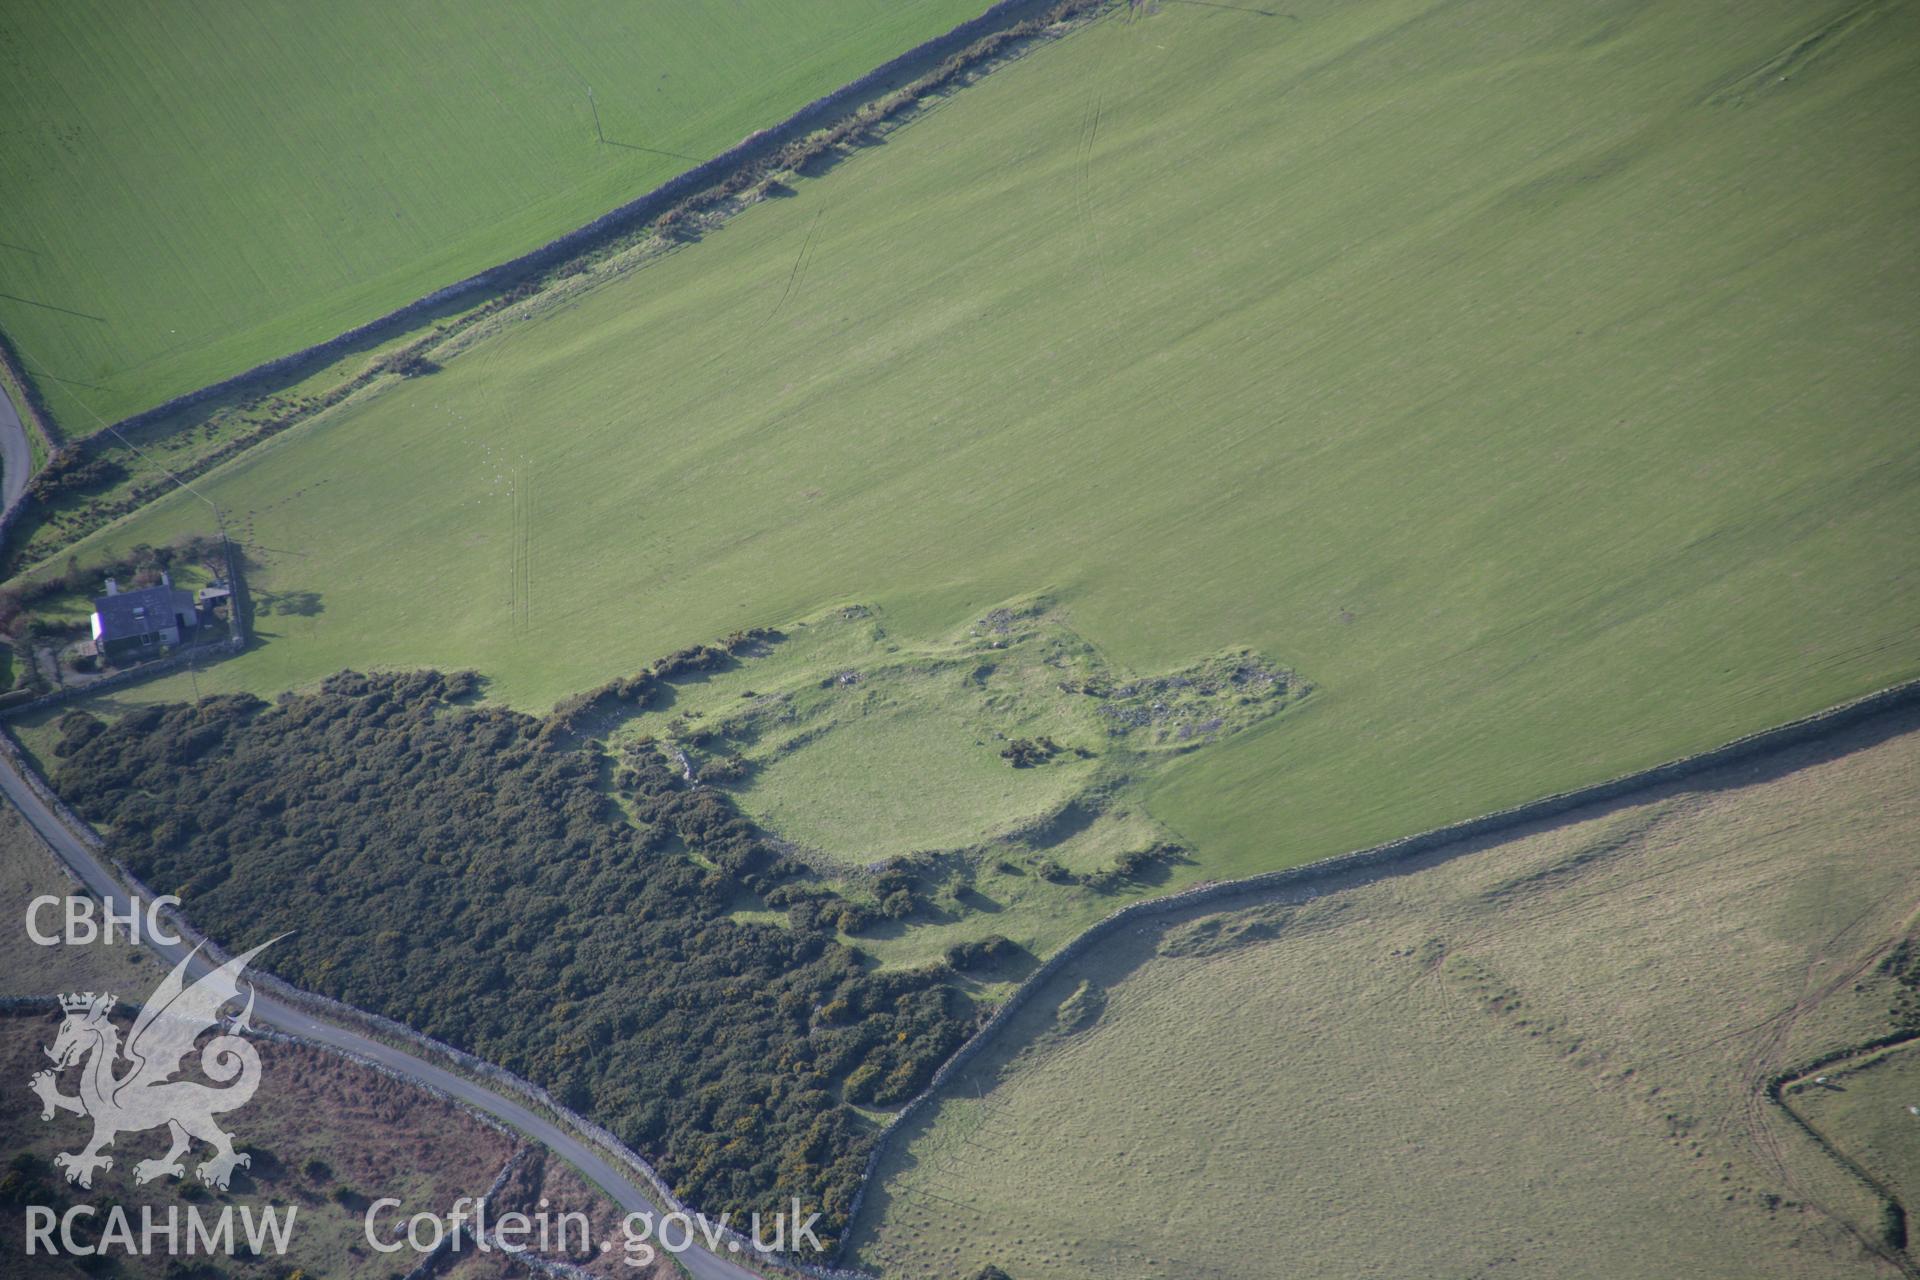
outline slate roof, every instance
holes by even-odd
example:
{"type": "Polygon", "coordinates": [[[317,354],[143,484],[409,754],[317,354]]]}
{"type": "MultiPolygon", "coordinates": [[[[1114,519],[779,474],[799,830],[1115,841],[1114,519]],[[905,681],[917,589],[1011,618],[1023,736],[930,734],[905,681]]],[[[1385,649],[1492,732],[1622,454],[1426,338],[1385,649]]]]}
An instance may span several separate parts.
{"type": "Polygon", "coordinates": [[[191,622],[195,615],[195,602],[191,592],[163,585],[98,597],[94,601],[94,608],[99,617],[101,641],[114,641],[143,636],[177,624],[179,616],[184,615],[191,622]]]}

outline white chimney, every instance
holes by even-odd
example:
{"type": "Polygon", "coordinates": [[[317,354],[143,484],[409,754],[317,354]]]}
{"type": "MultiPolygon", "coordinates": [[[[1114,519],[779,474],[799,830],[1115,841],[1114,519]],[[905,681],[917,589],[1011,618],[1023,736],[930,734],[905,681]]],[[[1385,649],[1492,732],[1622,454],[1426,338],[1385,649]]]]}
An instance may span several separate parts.
{"type": "Polygon", "coordinates": [[[112,596],[117,595],[119,589],[116,579],[109,577],[106,581],[106,596],[112,596]]]}

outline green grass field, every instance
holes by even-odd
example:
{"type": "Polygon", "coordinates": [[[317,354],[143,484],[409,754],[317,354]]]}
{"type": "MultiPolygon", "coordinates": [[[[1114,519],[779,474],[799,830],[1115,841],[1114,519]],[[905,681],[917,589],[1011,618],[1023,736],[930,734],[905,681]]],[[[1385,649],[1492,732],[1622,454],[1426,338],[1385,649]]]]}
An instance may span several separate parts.
{"type": "MultiPolygon", "coordinates": [[[[1916,924],[1920,714],[1849,737],[1837,759],[1819,749],[1715,774],[1552,826],[1428,859],[1404,874],[1147,924],[1102,941],[1054,977],[885,1160],[855,1234],[856,1261],[890,1279],[962,1276],[989,1262],[1023,1280],[1363,1276],[1820,1277],[1899,1274],[1863,1251],[1848,1224],[1877,1239],[1880,1205],[1758,1093],[1771,1074],[1887,1031],[1888,982],[1872,972],[1885,947],[1916,924]]],[[[1913,1175],[1912,1054],[1793,1098],[1889,1180],[1913,1175]]]]}
{"type": "Polygon", "coordinates": [[[985,0],[762,0],[749,6],[718,0],[637,6],[578,0],[532,9],[508,4],[224,3],[196,6],[30,1],[0,14],[0,327],[22,350],[53,412],[76,434],[344,330],[579,226],[985,7],[985,0]],[[596,137],[590,86],[606,143],[596,137]]]}
{"type": "MultiPolygon", "coordinates": [[[[1755,5],[1734,22],[1696,6],[1384,2],[1293,6],[1297,21],[1202,5],[1105,18],[936,103],[915,123],[648,267],[475,342],[435,374],[386,387],[282,436],[202,482],[258,558],[255,587],[307,605],[261,617],[254,651],[196,676],[200,691],[286,689],[345,666],[477,667],[497,698],[537,710],[682,645],[855,599],[873,603],[902,644],[930,643],[1004,600],[1044,592],[1112,667],[1147,674],[1245,645],[1309,676],[1313,699],[1151,779],[1147,809],[1197,850],[1177,883],[1295,864],[1669,758],[1920,673],[1912,574],[1920,538],[1915,214],[1920,214],[1920,12],[1910,5],[1755,5]]],[[[80,552],[205,529],[208,509],[182,495],[108,530],[80,552]]],[[[180,699],[194,687],[177,677],[118,696],[180,699]]]]}
{"type": "Polygon", "coordinates": [[[1920,1047],[1911,1043],[1825,1071],[1826,1085],[1805,1082],[1788,1095],[1787,1102],[1842,1152],[1896,1194],[1911,1216],[1920,1200],[1920,1113],[1913,1109],[1920,1106],[1920,1047]]]}
{"type": "Polygon", "coordinates": [[[1022,600],[925,647],[896,643],[883,618],[863,605],[831,610],[788,627],[779,643],[747,663],[675,689],[670,702],[623,718],[612,739],[651,737],[686,753],[703,777],[731,790],[747,812],[810,859],[860,865],[922,852],[964,851],[987,844],[1062,852],[1068,869],[1092,871],[1123,849],[1129,832],[1142,850],[1166,835],[1109,814],[1111,797],[1142,776],[1196,751],[1211,749],[1309,696],[1310,684],[1257,654],[1229,653],[1156,677],[1114,672],[1042,602],[1022,600]],[[1015,768],[1004,754],[1017,740],[1048,742],[1046,759],[1015,768]]]}
{"type": "MultiPolygon", "coordinates": [[[[1022,947],[1029,958],[969,972],[969,991],[990,999],[1006,994],[1032,963],[1122,904],[1177,877],[1193,878],[1195,863],[1138,801],[1144,784],[1279,714],[1295,714],[1313,694],[1310,681],[1261,655],[1230,651],[1156,675],[1115,671],[1042,600],[1015,600],[928,644],[902,644],[883,615],[863,605],[835,607],[796,622],[742,663],[679,684],[643,711],[621,704],[580,728],[617,748],[653,746],[676,770],[691,767],[703,785],[721,788],[794,858],[832,877],[857,899],[876,905],[875,872],[906,870],[921,898],[911,917],[888,918],[842,939],[889,966],[910,968],[939,960],[950,946],[998,935],[1022,947]],[[1022,741],[1048,744],[1045,757],[1015,768],[1004,753],[1022,741]]],[[[20,737],[35,751],[48,754],[57,740],[57,713],[25,724],[20,737]]],[[[787,915],[744,900],[735,914],[741,919],[785,923],[787,915]]],[[[110,716],[128,704],[108,698],[94,708],[110,716]]]]}

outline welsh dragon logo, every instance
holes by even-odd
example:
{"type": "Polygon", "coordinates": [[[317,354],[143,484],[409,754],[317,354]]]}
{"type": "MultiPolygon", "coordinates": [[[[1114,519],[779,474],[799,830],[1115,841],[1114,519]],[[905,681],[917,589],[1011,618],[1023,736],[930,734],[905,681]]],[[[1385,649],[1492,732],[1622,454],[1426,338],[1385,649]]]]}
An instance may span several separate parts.
{"type": "Polygon", "coordinates": [[[234,1151],[232,1137],[215,1123],[215,1116],[240,1108],[254,1096],[262,1072],[257,1051],[241,1034],[251,1029],[253,994],[249,987],[245,1008],[202,1048],[200,1070],[213,1085],[175,1078],[202,1035],[221,1022],[221,1010],[238,998],[241,971],[271,941],[232,959],[189,986],[186,971],[198,947],[176,966],[140,1009],[122,1046],[119,1030],[109,1018],[117,997],[88,993],[60,997],[65,1015],[52,1048],[44,1050],[56,1068],[35,1073],[28,1086],[43,1101],[42,1120],[51,1120],[62,1110],[90,1118],[95,1125],[91,1140],[78,1152],[57,1154],[53,1160],[71,1183],[90,1188],[95,1170],[112,1169],[112,1158],[102,1153],[120,1134],[167,1126],[172,1144],[163,1157],[139,1161],[133,1170],[139,1184],[164,1175],[181,1178],[185,1171],[181,1159],[196,1138],[214,1150],[195,1170],[201,1182],[225,1190],[235,1168],[250,1165],[250,1156],[234,1151]],[[59,1092],[59,1073],[81,1065],[78,1095],[59,1092]]]}

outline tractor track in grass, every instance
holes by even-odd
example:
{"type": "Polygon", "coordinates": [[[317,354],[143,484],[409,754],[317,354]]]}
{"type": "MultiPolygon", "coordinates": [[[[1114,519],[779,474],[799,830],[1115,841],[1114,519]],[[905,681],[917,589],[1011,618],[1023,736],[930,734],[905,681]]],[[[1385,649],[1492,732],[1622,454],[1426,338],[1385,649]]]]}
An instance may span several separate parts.
{"type": "MultiPolygon", "coordinates": [[[[1740,1066],[1740,1077],[1748,1087],[1738,1114],[1721,1125],[1729,1137],[1744,1137],[1746,1145],[1800,1200],[1854,1239],[1863,1249],[1888,1261],[1908,1276],[1920,1275],[1911,1262],[1865,1231],[1847,1215],[1813,1193],[1799,1173],[1778,1132],[1772,1127],[1770,1104],[1777,1105],[1805,1128],[1827,1155],[1879,1193],[1893,1197],[1776,1098],[1769,1081],[1794,1026],[1831,997],[1860,979],[1899,941],[1899,932],[1874,947],[1845,971],[1818,984],[1794,1002],[1763,1021],[1753,1030],[1766,1029],[1751,1045],[1740,1066]],[[1731,1132],[1737,1124],[1740,1134],[1731,1132]]],[[[1864,922],[1869,910],[1829,939],[1829,948],[1864,922]]],[[[1812,984],[1813,970],[1830,958],[1824,953],[1808,966],[1807,981],[1812,984]]],[[[1904,919],[1901,932],[1911,927],[1914,917],[1911,913],[1904,919]]]]}
{"type": "MultiPolygon", "coordinates": [[[[1903,1225],[1911,1220],[1907,1208],[1895,1189],[1849,1155],[1832,1139],[1788,1101],[1789,1091],[1800,1085],[1816,1071],[1832,1072],[1845,1069],[1858,1060],[1909,1048],[1920,1041],[1920,1032],[1893,1037],[1834,1056],[1774,1078],[1766,1087],[1767,1097],[1836,1162],[1883,1200],[1903,1225]]],[[[1907,1276],[1920,1276],[1920,1266],[1886,1241],[1877,1246],[1862,1238],[1862,1244],[1886,1257],[1907,1276]]]]}

